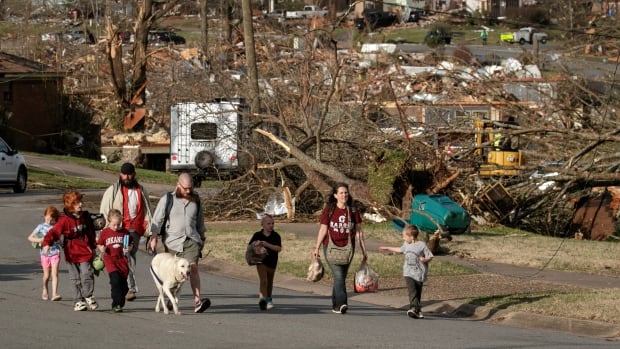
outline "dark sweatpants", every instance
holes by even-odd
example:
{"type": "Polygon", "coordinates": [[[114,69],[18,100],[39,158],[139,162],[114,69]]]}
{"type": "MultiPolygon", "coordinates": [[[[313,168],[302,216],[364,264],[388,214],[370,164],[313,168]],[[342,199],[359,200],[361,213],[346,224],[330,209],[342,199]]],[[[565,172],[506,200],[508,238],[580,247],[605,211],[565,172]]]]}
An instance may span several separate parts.
{"type": "Polygon", "coordinates": [[[112,307],[119,305],[122,307],[125,305],[125,297],[129,289],[127,281],[127,277],[123,277],[119,271],[115,271],[110,273],[109,274],[111,289],[112,307]]]}
{"type": "Polygon", "coordinates": [[[408,290],[409,297],[410,309],[412,309],[416,312],[421,312],[421,298],[423,286],[423,282],[417,281],[410,277],[404,277],[408,290]]]}

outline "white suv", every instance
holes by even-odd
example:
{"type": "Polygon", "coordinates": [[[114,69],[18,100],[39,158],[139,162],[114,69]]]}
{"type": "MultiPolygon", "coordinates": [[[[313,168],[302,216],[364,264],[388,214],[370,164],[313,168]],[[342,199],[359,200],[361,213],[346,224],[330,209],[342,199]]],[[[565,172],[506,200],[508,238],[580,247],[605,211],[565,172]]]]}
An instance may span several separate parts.
{"type": "Polygon", "coordinates": [[[27,170],[25,160],[23,156],[13,149],[0,137],[0,187],[12,187],[15,193],[22,193],[26,190],[27,180],[27,170]]]}

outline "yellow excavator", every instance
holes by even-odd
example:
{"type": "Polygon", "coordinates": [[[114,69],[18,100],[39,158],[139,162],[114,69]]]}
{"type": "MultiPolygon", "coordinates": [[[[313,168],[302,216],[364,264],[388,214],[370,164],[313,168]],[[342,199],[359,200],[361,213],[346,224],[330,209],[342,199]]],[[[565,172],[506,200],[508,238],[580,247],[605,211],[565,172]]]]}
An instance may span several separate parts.
{"type": "Polygon", "coordinates": [[[476,132],[476,154],[483,158],[483,162],[478,171],[480,176],[488,177],[491,176],[518,176],[522,174],[522,168],[525,163],[524,155],[520,148],[518,136],[509,136],[506,131],[510,128],[510,125],[518,125],[511,117],[507,122],[494,121],[486,119],[480,119],[474,120],[474,125],[476,132]]]}

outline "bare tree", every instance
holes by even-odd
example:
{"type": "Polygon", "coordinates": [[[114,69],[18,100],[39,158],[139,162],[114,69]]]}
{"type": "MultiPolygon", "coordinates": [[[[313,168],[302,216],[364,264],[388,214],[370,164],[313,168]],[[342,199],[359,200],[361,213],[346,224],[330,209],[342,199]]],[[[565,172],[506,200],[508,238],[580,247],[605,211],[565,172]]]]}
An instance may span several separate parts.
{"type": "Polygon", "coordinates": [[[165,2],[161,8],[155,9],[155,2],[151,0],[140,0],[135,2],[136,19],[133,30],[134,37],[132,62],[128,73],[131,75],[131,82],[126,87],[126,73],[123,68],[122,59],[122,48],[119,36],[119,28],[111,19],[113,15],[109,12],[112,7],[111,2],[107,2],[106,9],[108,12],[106,18],[106,31],[108,46],[107,45],[108,58],[111,67],[112,83],[115,90],[115,94],[119,100],[121,107],[126,113],[131,113],[134,109],[144,106],[146,102],[146,96],[145,91],[147,80],[147,57],[148,35],[154,23],[178,4],[182,0],[170,0],[165,2]]]}

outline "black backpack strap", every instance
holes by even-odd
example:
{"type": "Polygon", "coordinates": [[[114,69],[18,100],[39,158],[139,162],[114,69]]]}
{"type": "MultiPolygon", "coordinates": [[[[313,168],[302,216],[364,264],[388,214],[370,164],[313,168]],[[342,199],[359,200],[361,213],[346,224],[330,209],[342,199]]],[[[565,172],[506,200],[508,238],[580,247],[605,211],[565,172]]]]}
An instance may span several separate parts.
{"type": "Polygon", "coordinates": [[[165,207],[164,218],[163,222],[161,226],[160,233],[159,235],[165,235],[166,231],[165,231],[167,223],[169,219],[171,210],[172,209],[173,201],[172,192],[168,192],[166,195],[166,202],[165,207]]]}

